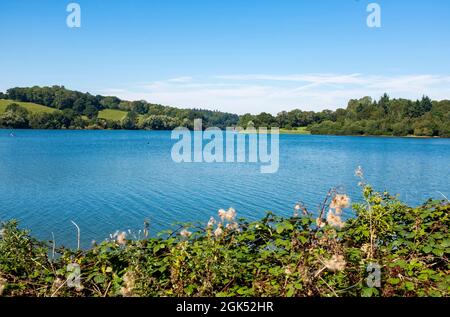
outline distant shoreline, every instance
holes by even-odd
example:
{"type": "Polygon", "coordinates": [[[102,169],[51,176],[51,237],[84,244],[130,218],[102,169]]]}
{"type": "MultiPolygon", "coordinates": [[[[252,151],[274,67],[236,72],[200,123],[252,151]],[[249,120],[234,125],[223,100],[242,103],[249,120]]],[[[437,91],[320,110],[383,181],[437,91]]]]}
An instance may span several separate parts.
{"type": "Polygon", "coordinates": [[[29,129],[142,130],[172,130],[178,127],[194,128],[194,119],[201,119],[204,127],[215,127],[224,130],[230,127],[280,127],[280,134],[312,135],[337,135],[429,138],[433,137],[450,138],[450,128],[448,124],[450,117],[450,100],[432,100],[426,96],[416,100],[394,99],[385,94],[378,100],[367,97],[349,100],[347,107],[334,110],[323,110],[318,112],[295,109],[288,111],[282,111],[274,115],[264,112],[257,114],[246,113],[241,115],[218,111],[192,108],[184,109],[141,101],[126,101],[113,96],[94,95],[66,89],[65,86],[35,87],[17,87],[9,89],[4,93],[0,92],[0,127],[10,128],[29,129]]]}
{"type": "MultiPolygon", "coordinates": [[[[304,133],[294,130],[288,130],[280,129],[280,135],[287,135],[310,136],[324,136],[347,137],[356,137],[379,138],[397,138],[420,139],[450,139],[449,137],[433,136],[416,136],[412,135],[404,136],[382,135],[353,135],[331,134],[320,134],[304,133]]],[[[170,132],[173,130],[159,130],[137,129],[130,130],[124,129],[29,129],[18,129],[0,128],[0,131],[4,131],[10,134],[16,131],[135,131],[158,132],[170,132]]],[[[247,131],[236,131],[237,133],[246,134],[261,134],[262,132],[258,131],[254,133],[247,131]]],[[[270,134],[272,133],[270,129],[267,129],[267,133],[270,134]]]]}

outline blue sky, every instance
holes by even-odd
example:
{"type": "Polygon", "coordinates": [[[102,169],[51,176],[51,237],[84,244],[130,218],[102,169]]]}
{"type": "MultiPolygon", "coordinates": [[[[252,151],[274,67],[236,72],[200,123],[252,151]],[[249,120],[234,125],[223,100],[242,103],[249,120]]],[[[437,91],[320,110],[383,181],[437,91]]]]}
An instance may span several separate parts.
{"type": "Polygon", "coordinates": [[[450,99],[450,1],[438,0],[423,1],[415,0],[244,0],[79,0],[75,1],[55,0],[16,0],[0,2],[0,91],[15,86],[48,85],[64,85],[68,88],[99,94],[109,94],[132,100],[140,99],[183,107],[200,107],[242,113],[267,111],[272,113],[297,108],[308,110],[333,109],[346,105],[348,99],[369,95],[376,98],[385,91],[394,97],[418,98],[424,93],[435,99],[450,99]],[[68,28],[66,24],[66,7],[71,1],[81,5],[81,28],[68,28]],[[368,28],[366,22],[367,16],[366,7],[373,1],[381,6],[381,28],[368,28]]]}

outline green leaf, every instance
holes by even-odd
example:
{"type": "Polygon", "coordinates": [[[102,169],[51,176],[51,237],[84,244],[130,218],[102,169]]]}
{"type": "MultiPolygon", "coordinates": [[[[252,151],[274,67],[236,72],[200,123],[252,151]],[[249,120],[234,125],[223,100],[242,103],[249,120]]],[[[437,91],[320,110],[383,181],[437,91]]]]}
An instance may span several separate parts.
{"type": "Polygon", "coordinates": [[[450,239],[446,239],[442,241],[441,245],[443,248],[447,248],[450,247],[450,239]]]}
{"type": "Polygon", "coordinates": [[[422,248],[422,251],[426,253],[430,253],[432,251],[432,247],[428,246],[426,246],[422,248]]]}
{"type": "Polygon", "coordinates": [[[238,289],[237,292],[239,295],[245,295],[247,293],[248,289],[246,287],[242,287],[238,289]]]}
{"type": "Polygon", "coordinates": [[[364,297],[372,297],[374,289],[375,288],[363,288],[361,296],[364,297]]]}
{"type": "Polygon", "coordinates": [[[285,228],[288,230],[293,230],[294,228],[294,226],[289,222],[285,222],[285,228]]]}
{"type": "Polygon", "coordinates": [[[389,284],[396,285],[400,282],[400,279],[398,278],[389,278],[387,281],[389,284]]]}
{"type": "Polygon", "coordinates": [[[287,297],[293,297],[295,293],[295,290],[293,286],[292,288],[292,284],[288,289],[288,290],[286,294],[287,297]]]}
{"type": "Polygon", "coordinates": [[[105,281],[105,277],[102,275],[98,275],[100,274],[94,276],[94,282],[98,284],[100,284],[104,282],[105,281]]]}
{"type": "Polygon", "coordinates": [[[435,248],[434,250],[433,248],[433,254],[435,254],[437,256],[442,257],[444,254],[444,250],[435,248]]]}
{"type": "Polygon", "coordinates": [[[423,282],[428,280],[428,275],[426,274],[420,274],[418,277],[419,280],[423,282]]]}
{"type": "Polygon", "coordinates": [[[410,282],[411,281],[406,281],[404,284],[405,288],[410,291],[414,290],[415,286],[414,283],[410,282]]]}

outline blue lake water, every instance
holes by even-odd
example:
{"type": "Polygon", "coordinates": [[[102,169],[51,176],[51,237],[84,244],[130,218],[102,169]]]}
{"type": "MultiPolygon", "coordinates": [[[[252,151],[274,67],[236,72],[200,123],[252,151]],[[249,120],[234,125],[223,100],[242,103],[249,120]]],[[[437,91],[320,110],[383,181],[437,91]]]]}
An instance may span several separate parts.
{"type": "Polygon", "coordinates": [[[252,219],[261,218],[268,209],[282,215],[291,215],[293,205],[300,199],[312,210],[316,210],[330,187],[341,186],[355,201],[361,198],[354,171],[359,164],[363,167],[367,180],[378,189],[400,194],[401,199],[412,204],[419,204],[431,197],[437,198],[450,197],[450,139],[423,139],[286,135],[280,136],[280,168],[276,174],[260,174],[260,164],[240,163],[174,163],[171,157],[171,148],[176,141],[171,140],[169,131],[53,131],[25,130],[15,131],[15,137],[10,137],[10,131],[0,129],[0,220],[18,219],[23,227],[31,228],[34,236],[50,241],[53,231],[57,244],[76,245],[76,231],[70,220],[75,221],[80,227],[83,246],[88,246],[92,240],[101,241],[117,230],[141,230],[144,219],[149,219],[152,234],[171,227],[175,222],[200,221],[206,223],[211,215],[216,215],[219,208],[235,207],[239,216],[252,219]]]}

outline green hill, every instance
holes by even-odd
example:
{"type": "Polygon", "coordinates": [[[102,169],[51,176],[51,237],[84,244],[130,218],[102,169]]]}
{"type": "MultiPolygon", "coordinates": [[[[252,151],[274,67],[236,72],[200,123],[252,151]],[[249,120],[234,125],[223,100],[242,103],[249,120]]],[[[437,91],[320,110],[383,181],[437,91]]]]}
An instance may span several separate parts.
{"type": "Polygon", "coordinates": [[[0,99],[0,114],[4,112],[5,112],[7,106],[11,104],[11,103],[15,103],[25,108],[30,112],[42,112],[51,113],[55,111],[56,111],[56,109],[45,106],[27,102],[19,102],[10,100],[6,100],[0,99]]]}
{"type": "Polygon", "coordinates": [[[120,121],[125,118],[126,114],[127,116],[127,111],[118,110],[114,109],[107,109],[99,111],[98,116],[99,119],[102,119],[114,121],[120,121]]]}
{"type": "MultiPolygon", "coordinates": [[[[107,109],[99,111],[98,116],[99,119],[103,119],[116,122],[119,122],[125,118],[128,112],[128,111],[113,109],[107,109]]],[[[138,117],[138,122],[140,122],[143,120],[144,116],[139,114],[137,117],[138,117]]]]}

